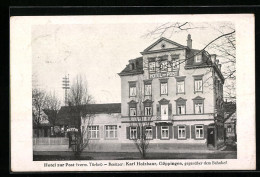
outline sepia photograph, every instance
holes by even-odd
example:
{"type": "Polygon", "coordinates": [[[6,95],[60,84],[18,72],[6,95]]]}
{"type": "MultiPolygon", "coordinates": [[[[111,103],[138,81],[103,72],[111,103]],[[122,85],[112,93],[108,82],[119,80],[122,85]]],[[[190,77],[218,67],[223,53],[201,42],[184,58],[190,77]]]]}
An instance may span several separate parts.
{"type": "Polygon", "coordinates": [[[159,16],[157,20],[145,21],[145,17],[140,15],[144,20],[131,21],[131,17],[89,17],[80,16],[88,22],[83,24],[74,16],[76,23],[63,23],[64,16],[57,24],[51,17],[42,17],[43,23],[35,23],[30,25],[29,49],[31,73],[27,83],[32,83],[27,87],[26,98],[31,104],[31,108],[26,109],[31,117],[27,117],[26,121],[31,124],[28,131],[30,136],[26,147],[30,149],[32,156],[32,163],[38,163],[43,162],[42,168],[58,167],[60,161],[65,163],[61,167],[73,167],[82,166],[95,167],[102,166],[125,167],[144,166],[152,168],[156,166],[189,166],[218,165],[223,166],[228,165],[228,160],[238,160],[239,144],[245,141],[239,134],[238,122],[246,117],[237,117],[237,61],[238,28],[235,21],[226,18],[215,20],[190,20],[183,15],[182,19],[159,16]],[[87,162],[80,165],[76,162],[87,162]]]}

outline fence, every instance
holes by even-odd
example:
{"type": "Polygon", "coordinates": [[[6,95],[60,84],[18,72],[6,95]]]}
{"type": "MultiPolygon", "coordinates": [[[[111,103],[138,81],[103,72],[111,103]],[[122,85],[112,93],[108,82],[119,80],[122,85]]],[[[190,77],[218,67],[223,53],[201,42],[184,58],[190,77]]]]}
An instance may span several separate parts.
{"type": "Polygon", "coordinates": [[[69,140],[68,138],[60,137],[40,137],[38,138],[33,138],[33,144],[36,145],[67,145],[69,144],[69,140]]]}

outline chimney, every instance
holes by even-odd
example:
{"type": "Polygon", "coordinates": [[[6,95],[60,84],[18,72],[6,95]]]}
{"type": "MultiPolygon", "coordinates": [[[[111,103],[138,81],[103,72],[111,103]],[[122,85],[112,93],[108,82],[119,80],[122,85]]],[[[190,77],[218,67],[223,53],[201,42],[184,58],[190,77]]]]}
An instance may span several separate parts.
{"type": "Polygon", "coordinates": [[[191,36],[192,35],[188,34],[187,39],[187,45],[191,50],[192,48],[192,41],[191,36]]]}
{"type": "Polygon", "coordinates": [[[213,65],[216,61],[216,54],[212,54],[211,57],[211,58],[213,65]]]}

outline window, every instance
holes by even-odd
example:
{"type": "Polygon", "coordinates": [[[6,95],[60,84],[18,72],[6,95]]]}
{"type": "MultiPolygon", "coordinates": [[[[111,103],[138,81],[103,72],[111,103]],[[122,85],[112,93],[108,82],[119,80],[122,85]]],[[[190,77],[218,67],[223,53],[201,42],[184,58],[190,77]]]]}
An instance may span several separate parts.
{"type": "Polygon", "coordinates": [[[177,105],[177,113],[178,115],[185,114],[185,105],[177,105]]]}
{"type": "Polygon", "coordinates": [[[184,126],[178,126],[178,139],[185,139],[186,137],[186,127],[184,126]]]}
{"type": "Polygon", "coordinates": [[[161,138],[164,139],[169,139],[169,127],[167,126],[162,126],[161,129],[161,138]]]}
{"type": "Polygon", "coordinates": [[[99,137],[99,126],[88,126],[88,130],[89,138],[92,139],[98,139],[99,137]]]}
{"type": "Polygon", "coordinates": [[[130,108],[130,116],[136,116],[137,115],[136,110],[136,108],[130,108]]]}
{"type": "Polygon", "coordinates": [[[179,54],[175,54],[171,55],[172,60],[173,68],[179,68],[179,64],[180,66],[178,59],[179,61],[179,54]]]}
{"type": "Polygon", "coordinates": [[[151,84],[145,84],[145,96],[149,96],[152,95],[152,88],[151,84]]]}
{"type": "Polygon", "coordinates": [[[180,99],[179,97],[176,101],[175,99],[176,103],[176,113],[177,115],[186,114],[186,103],[187,99],[184,99],[180,97],[180,99]]]}
{"type": "Polygon", "coordinates": [[[115,125],[106,125],[105,128],[105,137],[108,138],[117,138],[117,126],[115,125]]]}
{"type": "Polygon", "coordinates": [[[137,139],[137,127],[130,127],[130,139],[137,139]]]}
{"type": "Polygon", "coordinates": [[[231,133],[232,132],[232,128],[231,125],[228,125],[227,130],[228,133],[231,133]]]}
{"type": "Polygon", "coordinates": [[[184,81],[178,81],[177,84],[177,93],[184,93],[185,92],[184,87],[184,81]]]}
{"type": "Polygon", "coordinates": [[[152,114],[152,107],[145,107],[145,116],[151,116],[152,114]]]}
{"type": "Polygon", "coordinates": [[[168,120],[168,105],[161,105],[161,120],[168,120]]]}
{"type": "Polygon", "coordinates": [[[195,114],[202,114],[203,112],[203,104],[201,103],[195,103],[195,114]]]}
{"type": "Polygon", "coordinates": [[[150,62],[149,65],[149,71],[151,72],[155,72],[156,71],[155,66],[155,62],[150,62]]]}
{"type": "Polygon", "coordinates": [[[167,95],[168,91],[167,93],[167,82],[165,83],[161,83],[161,95],[167,95]]]}
{"type": "Polygon", "coordinates": [[[145,139],[152,139],[153,138],[152,127],[145,127],[145,139]]]}
{"type": "Polygon", "coordinates": [[[136,97],[136,81],[129,81],[129,97],[136,97]]]}
{"type": "Polygon", "coordinates": [[[168,66],[167,59],[166,61],[162,61],[160,66],[161,72],[166,72],[168,68],[168,66]]]}
{"type": "Polygon", "coordinates": [[[195,92],[202,92],[202,79],[197,79],[199,80],[195,80],[195,92]]]}
{"type": "Polygon", "coordinates": [[[203,114],[204,112],[204,98],[203,98],[199,96],[197,96],[197,97],[193,99],[194,105],[194,113],[197,114],[203,114]]]}
{"type": "Polygon", "coordinates": [[[195,56],[195,62],[198,63],[202,61],[202,56],[203,55],[199,54],[195,56]]]}
{"type": "Polygon", "coordinates": [[[196,139],[200,139],[204,137],[203,126],[204,125],[196,125],[195,128],[195,135],[196,139]]]}
{"type": "Polygon", "coordinates": [[[135,97],[136,95],[136,87],[134,86],[130,86],[130,97],[135,97]]]}

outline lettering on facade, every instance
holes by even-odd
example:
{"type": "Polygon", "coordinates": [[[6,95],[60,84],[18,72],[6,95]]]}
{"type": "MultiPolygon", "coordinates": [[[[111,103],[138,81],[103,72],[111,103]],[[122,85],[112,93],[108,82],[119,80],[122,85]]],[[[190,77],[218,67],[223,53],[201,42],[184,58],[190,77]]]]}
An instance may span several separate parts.
{"type": "Polygon", "coordinates": [[[177,76],[177,71],[169,71],[167,72],[163,72],[155,73],[151,74],[150,72],[150,79],[156,78],[167,77],[172,77],[177,76]]]}

